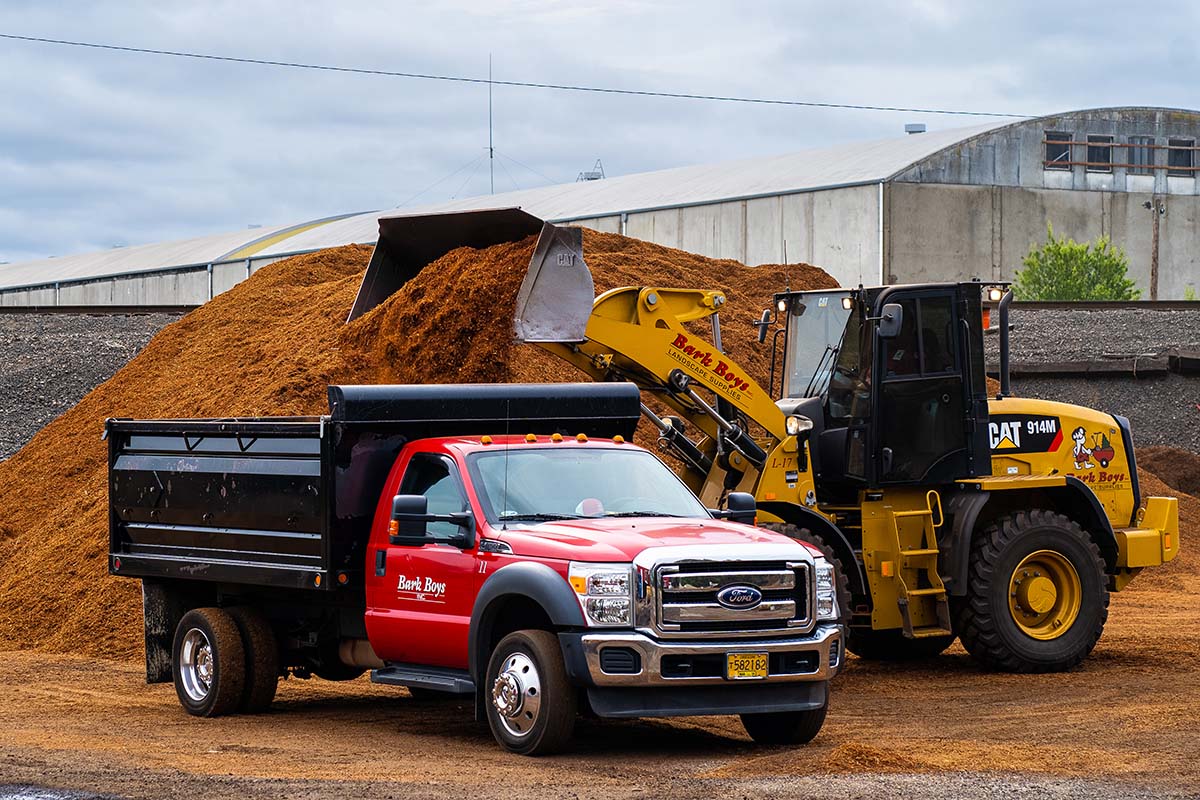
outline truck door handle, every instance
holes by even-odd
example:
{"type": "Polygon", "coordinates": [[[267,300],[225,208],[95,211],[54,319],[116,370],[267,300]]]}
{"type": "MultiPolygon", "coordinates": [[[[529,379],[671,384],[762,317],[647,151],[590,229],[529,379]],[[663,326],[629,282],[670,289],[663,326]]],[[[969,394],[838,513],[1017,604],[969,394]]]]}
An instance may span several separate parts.
{"type": "Polygon", "coordinates": [[[375,575],[378,577],[386,575],[386,549],[377,549],[375,553],[375,575]]]}

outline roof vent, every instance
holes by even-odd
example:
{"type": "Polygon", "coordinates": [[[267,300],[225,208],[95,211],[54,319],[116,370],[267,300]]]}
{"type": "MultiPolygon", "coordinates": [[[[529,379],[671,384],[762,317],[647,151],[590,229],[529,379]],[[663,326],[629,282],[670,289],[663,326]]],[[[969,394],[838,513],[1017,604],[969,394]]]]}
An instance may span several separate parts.
{"type": "Polygon", "coordinates": [[[906,134],[918,134],[925,133],[927,129],[925,123],[906,123],[904,129],[906,134]]]}

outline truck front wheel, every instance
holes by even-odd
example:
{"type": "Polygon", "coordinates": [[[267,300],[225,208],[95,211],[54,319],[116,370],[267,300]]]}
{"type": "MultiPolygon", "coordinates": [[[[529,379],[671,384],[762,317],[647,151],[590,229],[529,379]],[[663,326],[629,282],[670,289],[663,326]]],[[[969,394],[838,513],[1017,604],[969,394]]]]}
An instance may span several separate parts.
{"type": "Polygon", "coordinates": [[[172,667],[174,683],[180,703],[190,715],[206,717],[218,716],[234,712],[242,701],[245,684],[245,652],[240,632],[233,618],[224,610],[217,608],[201,608],[186,612],[177,627],[172,647],[172,667]]]}
{"type": "Polygon", "coordinates": [[[549,632],[538,630],[524,630],[509,634],[500,641],[490,657],[484,690],[489,725],[496,740],[511,752],[526,755],[543,755],[561,751],[571,738],[576,720],[577,698],[575,690],[568,682],[557,638],[549,632]]]}
{"type": "Polygon", "coordinates": [[[776,712],[751,714],[741,714],[741,720],[746,731],[756,743],[766,745],[785,745],[804,744],[810,742],[821,730],[828,711],[828,694],[825,703],[819,708],[806,711],[776,712]]]}
{"type": "Polygon", "coordinates": [[[976,534],[972,543],[967,595],[955,599],[955,628],[965,648],[977,660],[990,668],[1019,673],[1064,671],[1080,663],[1093,649],[1106,623],[1108,602],[1105,568],[1098,547],[1075,521],[1049,510],[1035,509],[1002,516],[985,530],[976,534]]]}

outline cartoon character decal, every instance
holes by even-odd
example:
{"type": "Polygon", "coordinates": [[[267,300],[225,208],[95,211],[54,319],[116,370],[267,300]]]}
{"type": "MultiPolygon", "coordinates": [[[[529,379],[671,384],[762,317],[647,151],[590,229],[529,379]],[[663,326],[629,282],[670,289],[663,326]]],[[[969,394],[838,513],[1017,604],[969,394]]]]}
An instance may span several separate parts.
{"type": "Polygon", "coordinates": [[[1075,443],[1072,454],[1075,469],[1078,470],[1095,468],[1095,464],[1089,461],[1094,451],[1086,446],[1086,433],[1084,427],[1080,426],[1072,431],[1072,439],[1075,443]]]}
{"type": "Polygon", "coordinates": [[[1101,468],[1107,468],[1109,464],[1115,456],[1115,452],[1108,437],[1102,432],[1097,433],[1092,433],[1093,443],[1091,454],[1094,459],[1099,462],[1101,468]]]}

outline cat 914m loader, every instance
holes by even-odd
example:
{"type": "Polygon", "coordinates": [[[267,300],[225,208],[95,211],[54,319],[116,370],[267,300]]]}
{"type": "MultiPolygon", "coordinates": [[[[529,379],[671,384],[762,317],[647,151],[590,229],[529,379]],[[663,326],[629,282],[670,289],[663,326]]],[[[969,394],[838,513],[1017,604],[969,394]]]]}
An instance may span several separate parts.
{"type": "Polygon", "coordinates": [[[567,360],[597,381],[629,380],[643,389],[643,415],[658,429],[660,446],[681,461],[684,480],[707,505],[717,506],[733,491],[756,497],[759,523],[816,544],[841,566],[842,602],[851,650],[863,657],[900,660],[937,655],[957,638],[974,657],[992,668],[1018,672],[1058,671],[1075,666],[1094,648],[1106,621],[1109,592],[1122,590],[1142,569],[1171,561],[1180,547],[1176,499],[1140,496],[1129,422],[1123,417],[1065,403],[1011,397],[1008,384],[1008,292],[1005,286],[965,282],[779,293],[759,324],[759,341],[783,342],[781,363],[765,388],[722,352],[719,318],[724,293],[697,288],[625,287],[594,296],[579,229],[553,226],[515,208],[490,211],[380,219],[380,239],[351,317],[372,308],[430,261],[458,245],[485,246],[541,233],[516,306],[515,335],[567,360]],[[999,317],[1001,391],[989,398],[984,366],[984,323],[994,304],[999,317]],[[712,334],[696,332],[707,321],[712,334]]]}

